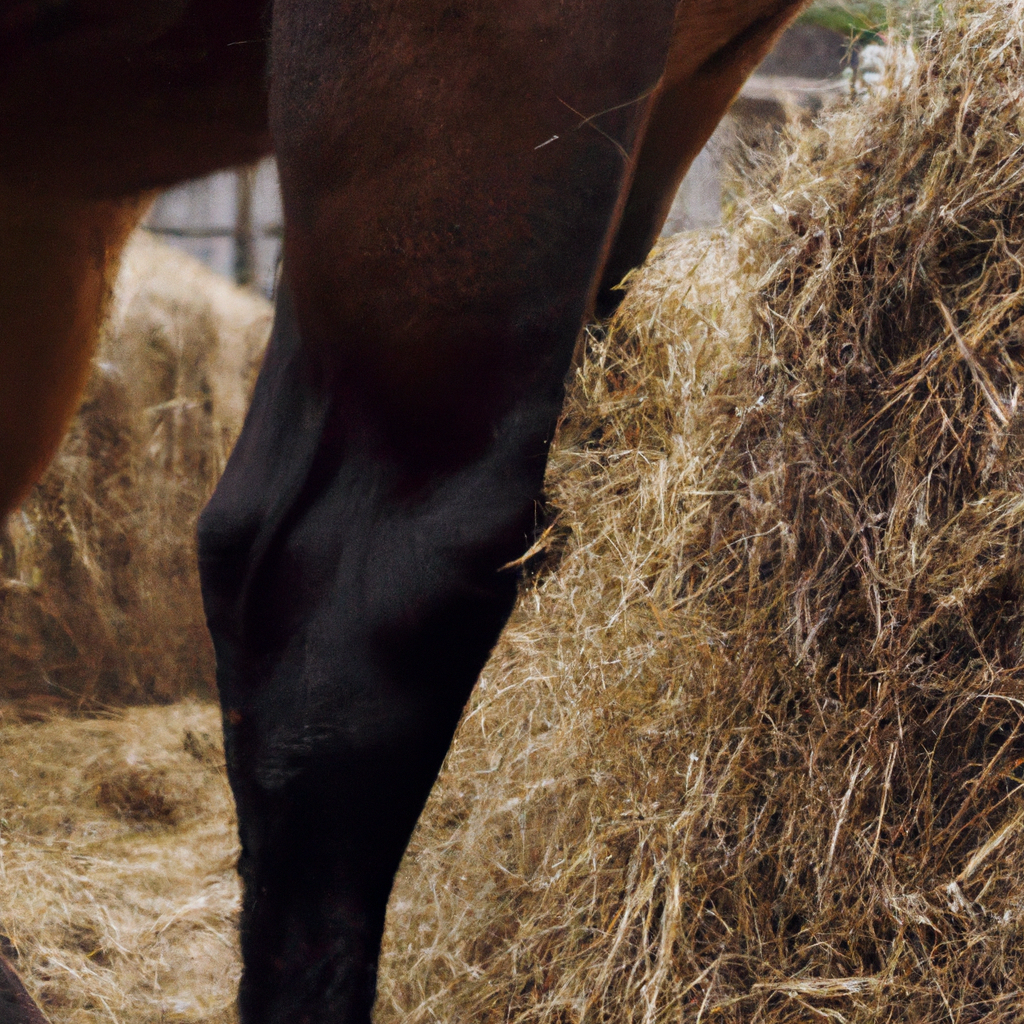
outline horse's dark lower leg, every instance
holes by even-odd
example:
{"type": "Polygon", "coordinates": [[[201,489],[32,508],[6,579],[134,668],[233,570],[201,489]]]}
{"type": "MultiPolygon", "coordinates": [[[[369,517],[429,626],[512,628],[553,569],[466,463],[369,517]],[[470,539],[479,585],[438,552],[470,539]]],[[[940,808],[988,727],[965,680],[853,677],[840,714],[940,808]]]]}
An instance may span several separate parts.
{"type": "Polygon", "coordinates": [[[372,1004],[377,956],[390,884],[471,689],[512,606],[517,578],[500,567],[520,554],[529,542],[546,447],[561,402],[558,382],[496,423],[491,442],[479,456],[455,471],[410,480],[408,468],[382,457],[377,445],[311,377],[287,299],[283,298],[250,418],[199,530],[204,594],[217,652],[229,772],[237,801],[242,843],[244,974],[239,1001],[245,1022],[367,1021],[372,1004]]]}
{"type": "Polygon", "coordinates": [[[506,4],[459,7],[438,1],[381,6],[368,21],[363,4],[315,0],[275,4],[271,99],[286,215],[285,282],[269,352],[243,434],[199,529],[204,598],[217,652],[229,773],[238,805],[244,886],[240,1004],[244,1024],[368,1024],[379,945],[392,878],[450,742],[463,705],[515,601],[516,575],[502,568],[530,544],[547,449],[560,410],[566,373],[671,33],[675,0],[647,0],[643,19],[626,0],[510,0],[506,4]]]}

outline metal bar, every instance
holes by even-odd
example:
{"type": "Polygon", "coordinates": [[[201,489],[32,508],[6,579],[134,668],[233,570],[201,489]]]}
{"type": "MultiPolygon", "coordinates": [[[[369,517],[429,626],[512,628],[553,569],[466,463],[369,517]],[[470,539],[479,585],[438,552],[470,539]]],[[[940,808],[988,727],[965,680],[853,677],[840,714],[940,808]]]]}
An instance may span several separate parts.
{"type": "MultiPolygon", "coordinates": [[[[143,224],[142,228],[151,234],[190,239],[219,238],[223,237],[230,238],[236,238],[236,227],[217,228],[167,227],[143,224]]],[[[254,231],[254,234],[269,238],[283,238],[283,227],[279,225],[270,225],[254,231]]]]}

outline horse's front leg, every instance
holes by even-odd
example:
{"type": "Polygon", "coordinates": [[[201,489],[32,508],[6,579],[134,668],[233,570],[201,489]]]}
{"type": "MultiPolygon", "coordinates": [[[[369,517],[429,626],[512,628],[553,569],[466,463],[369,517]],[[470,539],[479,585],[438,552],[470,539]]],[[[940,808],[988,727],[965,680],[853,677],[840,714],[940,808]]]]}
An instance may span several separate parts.
{"type": "Polygon", "coordinates": [[[245,429],[200,527],[201,573],[217,656],[229,771],[238,805],[244,886],[240,1007],[245,1024],[367,1024],[374,996],[377,957],[391,882],[472,687],[513,605],[517,578],[504,567],[530,544],[547,451],[562,402],[564,380],[672,36],[675,0],[571,0],[515,0],[501,4],[375,4],[373,19],[355,2],[281,2],[274,9],[271,106],[286,211],[285,270],[273,337],[245,429]]]}
{"type": "Polygon", "coordinates": [[[286,298],[279,303],[275,330],[246,431],[201,525],[201,551],[204,591],[217,651],[228,765],[238,809],[242,847],[244,976],[239,1000],[245,1022],[367,1021],[374,996],[377,955],[393,876],[453,734],[465,700],[513,604],[516,577],[498,567],[519,555],[529,537],[545,442],[557,404],[518,410],[496,426],[494,441],[477,459],[454,473],[415,480],[340,408],[311,381],[286,298]]]}

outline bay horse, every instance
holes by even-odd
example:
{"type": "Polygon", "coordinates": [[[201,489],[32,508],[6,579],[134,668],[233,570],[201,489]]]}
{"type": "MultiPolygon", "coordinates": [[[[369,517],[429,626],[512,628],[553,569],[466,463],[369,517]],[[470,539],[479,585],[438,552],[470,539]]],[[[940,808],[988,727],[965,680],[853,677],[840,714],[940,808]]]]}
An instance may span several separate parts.
{"type": "MultiPolygon", "coordinates": [[[[198,529],[204,604],[215,645],[229,778],[238,807],[243,889],[239,1007],[243,1024],[367,1024],[373,1006],[378,952],[393,877],[474,682],[512,609],[518,580],[513,565],[531,544],[547,452],[578,334],[588,317],[613,311],[620,279],[647,256],[685,171],[744,81],[800,6],[799,0],[217,0],[0,0],[0,515],[16,507],[52,455],[82,390],[116,255],[153,189],[276,151],[285,213],[284,264],[272,337],[243,431],[198,529]]],[[[6,964],[0,972],[0,1008],[5,1024],[36,1024],[43,1020],[6,964]]]]}

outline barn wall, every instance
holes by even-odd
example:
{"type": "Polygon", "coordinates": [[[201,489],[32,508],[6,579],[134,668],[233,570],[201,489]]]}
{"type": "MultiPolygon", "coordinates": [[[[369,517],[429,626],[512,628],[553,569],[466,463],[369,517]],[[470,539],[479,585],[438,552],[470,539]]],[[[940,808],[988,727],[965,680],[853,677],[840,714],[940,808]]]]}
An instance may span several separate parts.
{"type": "Polygon", "coordinates": [[[149,231],[238,283],[252,285],[268,297],[272,295],[280,251],[283,220],[275,162],[269,157],[254,166],[228,170],[182,184],[163,193],[157,200],[143,224],[149,231]]]}

